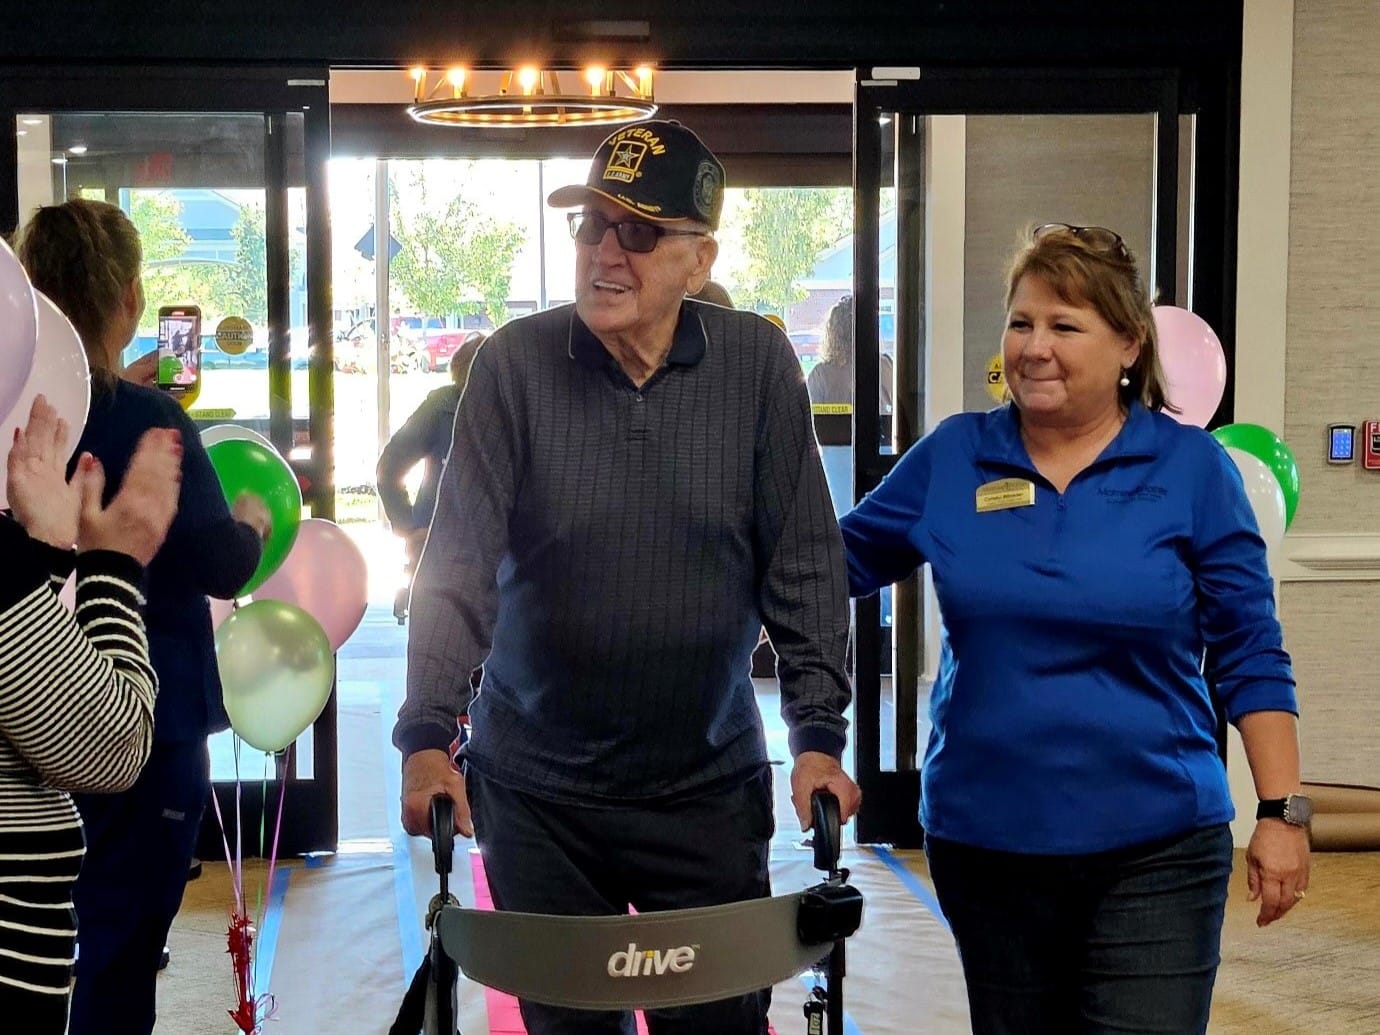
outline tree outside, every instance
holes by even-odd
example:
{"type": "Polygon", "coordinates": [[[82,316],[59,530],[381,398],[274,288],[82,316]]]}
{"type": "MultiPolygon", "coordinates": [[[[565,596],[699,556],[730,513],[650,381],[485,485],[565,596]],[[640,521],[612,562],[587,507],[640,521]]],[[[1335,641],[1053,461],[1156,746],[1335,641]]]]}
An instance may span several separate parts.
{"type": "Polygon", "coordinates": [[[852,231],[852,194],[847,189],[792,188],[778,189],[745,189],[738,231],[741,235],[742,255],[739,266],[731,271],[736,288],[735,297],[741,306],[785,316],[791,304],[805,298],[806,292],[797,285],[810,274],[823,250],[852,231]]]}
{"type": "Polygon", "coordinates": [[[181,203],[173,196],[162,191],[133,191],[130,197],[129,217],[139,231],[144,254],[145,327],[153,327],[160,307],[196,303],[202,308],[205,326],[212,326],[224,316],[238,315],[259,326],[267,323],[265,214],[261,206],[242,204],[231,232],[236,248],[234,262],[198,262],[182,261],[192,240],[183,227],[181,203]]]}
{"type": "Polygon", "coordinates": [[[485,312],[495,327],[505,322],[514,262],[526,236],[519,225],[494,218],[462,193],[466,177],[447,175],[444,182],[422,164],[410,169],[401,188],[390,184],[392,232],[400,247],[390,264],[391,281],[417,314],[431,318],[485,312]]]}

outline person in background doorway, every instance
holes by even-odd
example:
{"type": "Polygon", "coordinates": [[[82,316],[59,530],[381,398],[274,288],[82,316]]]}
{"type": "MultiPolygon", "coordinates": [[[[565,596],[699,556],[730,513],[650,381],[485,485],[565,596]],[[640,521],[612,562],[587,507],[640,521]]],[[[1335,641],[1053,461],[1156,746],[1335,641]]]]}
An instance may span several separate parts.
{"type": "Polygon", "coordinates": [[[68,791],[115,792],[132,786],[151,749],[157,680],[147,655],[142,592],[144,569],[163,541],[177,505],[182,449],[176,432],[155,429],[142,435],[116,496],[102,508],[103,471],[88,453],[81,456],[70,481],[65,472],[70,430],[40,394],[8,454],[6,490],[13,515],[0,514],[0,538],[7,569],[0,588],[0,814],[0,1013],[31,1035],[63,1035],[67,1027],[76,939],[72,894],[85,849],[81,820],[68,791]],[[76,617],[59,602],[56,591],[76,566],[76,617]]]}
{"type": "MultiPolygon", "coordinates": [[[[721,904],[769,895],[768,846],[774,827],[771,770],[748,661],[765,623],[779,654],[780,699],[793,756],[792,794],[803,830],[813,790],[835,792],[845,821],[857,808],[860,792],[841,766],[850,689],[843,667],[848,625],[844,557],[815,442],[802,372],[786,336],[754,314],[689,300],[709,276],[723,197],[724,168],[698,137],[676,121],[647,121],[616,131],[596,151],[586,183],[554,191],[549,203],[567,209],[576,252],[576,302],[505,324],[480,351],[470,373],[412,597],[407,693],[392,736],[403,757],[403,822],[413,834],[428,831],[430,799],[439,792],[455,800],[457,830],[476,833],[494,901],[500,909],[573,915],[609,915],[721,904]],[[452,766],[457,717],[468,717],[474,733],[452,766]],[[482,687],[472,694],[467,676],[483,663],[482,687]]],[[[769,990],[708,1004],[648,1013],[652,1035],[763,1035],[769,990]]],[[[631,1035],[632,1015],[564,1010],[526,1002],[520,1004],[529,1035],[631,1035]]]]}
{"type": "Polygon", "coordinates": [[[207,597],[233,598],[258,566],[270,515],[262,500],[246,494],[229,507],[194,424],[170,395],[119,378],[119,357],[137,329],[144,306],[139,233],[121,209],[105,202],[76,199],[37,210],[21,233],[18,255],[32,283],[66,315],[81,336],[91,371],[92,404],[77,450],[91,453],[107,474],[107,497],[122,483],[140,440],[149,429],[170,429],[181,438],[183,476],[176,515],[164,542],[147,566],[146,619],[150,656],[160,684],[150,757],[134,786],[120,793],[74,795],[86,831],[87,853],[74,891],[80,931],[70,1035],[149,1035],[154,1026],[156,977],[167,934],[181,903],[210,786],[207,734],[226,728],[207,597]]]}
{"type": "MultiPolygon", "coordinates": [[[[452,356],[449,365],[451,384],[433,390],[384,447],[377,464],[376,477],[380,501],[393,532],[405,539],[407,572],[413,572],[421,553],[435,506],[437,489],[447,455],[450,451],[456,412],[472,362],[486,336],[479,332],[471,332],[452,356]],[[420,462],[426,463],[415,501],[409,500],[404,481],[410,471],[420,462]]],[[[410,587],[403,587],[393,608],[400,623],[406,616],[410,587]]]]}
{"type": "Polygon", "coordinates": [[[1036,229],[1015,259],[1007,280],[1003,360],[1012,402],[991,411],[951,416],[908,450],[885,480],[842,519],[852,593],[862,597],[930,565],[947,632],[931,703],[932,730],[923,765],[922,817],[931,876],[959,947],[976,1035],[1029,1035],[1092,1031],[1202,1033],[1207,1027],[1232,859],[1232,805],[1207,678],[1241,734],[1261,805],[1245,860],[1260,927],[1276,921],[1303,899],[1309,880],[1309,802],[1301,793],[1294,680],[1276,616],[1265,547],[1236,465],[1210,434],[1170,418],[1150,302],[1133,255],[1118,235],[1104,228],[1050,224],[1036,229]]]}
{"type": "MultiPolygon", "coordinates": [[[[854,329],[852,295],[845,295],[834,304],[827,314],[820,342],[820,361],[808,372],[807,385],[812,403],[852,405],[854,386],[854,329]]],[[[891,356],[883,353],[880,359],[879,376],[879,414],[891,413],[894,372],[891,356]]]]}

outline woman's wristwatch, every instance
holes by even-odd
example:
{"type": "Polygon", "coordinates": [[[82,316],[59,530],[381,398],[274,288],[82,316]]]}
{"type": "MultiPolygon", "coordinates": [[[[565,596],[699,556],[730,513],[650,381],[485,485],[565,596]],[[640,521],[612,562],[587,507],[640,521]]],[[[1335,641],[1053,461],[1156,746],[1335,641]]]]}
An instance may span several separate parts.
{"type": "Polygon", "coordinates": [[[1257,820],[1269,818],[1279,819],[1292,826],[1307,827],[1311,821],[1313,813],[1311,797],[1300,794],[1291,794],[1284,798],[1261,800],[1258,805],[1256,815],[1257,820]]]}

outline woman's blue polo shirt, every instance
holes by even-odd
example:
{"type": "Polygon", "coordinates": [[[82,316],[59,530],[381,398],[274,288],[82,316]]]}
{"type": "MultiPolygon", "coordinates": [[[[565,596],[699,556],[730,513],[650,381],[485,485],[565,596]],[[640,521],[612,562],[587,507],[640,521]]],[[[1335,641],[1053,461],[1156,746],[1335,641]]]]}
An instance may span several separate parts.
{"type": "MultiPolygon", "coordinates": [[[[1259,710],[1297,711],[1290,660],[1282,646],[1266,552],[1239,473],[1224,449],[1207,433],[1135,404],[1118,436],[1060,495],[1035,469],[1021,439],[1014,406],[950,417],[908,451],[882,483],[842,519],[852,595],[865,596],[929,563],[943,619],[942,655],[930,707],[932,729],[923,764],[921,822],[936,837],[996,850],[1041,854],[1084,854],[1119,848],[1231,820],[1233,811],[1224,767],[1217,753],[1215,712],[1200,664],[1205,648],[1218,695],[1230,721],[1259,710]],[[979,489],[1003,478],[1033,485],[1033,504],[978,510],[979,489]]],[[[1023,484],[1005,502],[1023,502],[1023,484]]]]}

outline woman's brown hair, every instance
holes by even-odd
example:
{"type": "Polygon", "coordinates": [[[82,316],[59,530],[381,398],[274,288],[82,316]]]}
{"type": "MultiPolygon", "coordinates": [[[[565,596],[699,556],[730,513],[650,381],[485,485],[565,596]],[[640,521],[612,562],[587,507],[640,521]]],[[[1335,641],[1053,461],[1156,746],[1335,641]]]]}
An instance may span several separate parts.
{"type": "Polygon", "coordinates": [[[109,323],[117,317],[129,287],[139,278],[142,267],[142,250],[137,229],[120,207],[105,202],[83,199],[73,199],[58,205],[39,207],[19,235],[17,254],[34,287],[48,297],[70,320],[82,339],[95,383],[118,374],[111,366],[104,339],[109,323]]]}
{"type": "Polygon", "coordinates": [[[1013,259],[1007,275],[1005,300],[1008,311],[1020,280],[1027,275],[1041,278],[1066,304],[1092,306],[1116,333],[1132,338],[1140,347],[1137,359],[1126,372],[1129,384],[1118,389],[1123,404],[1137,398],[1148,410],[1175,409],[1167,403],[1166,380],[1158,356],[1158,342],[1150,298],[1133,253],[1118,237],[1114,243],[1104,239],[1117,236],[1106,230],[1095,236],[1080,232],[1088,228],[1060,227],[1051,229],[1033,228],[1023,238],[1022,246],[1013,259]]]}

